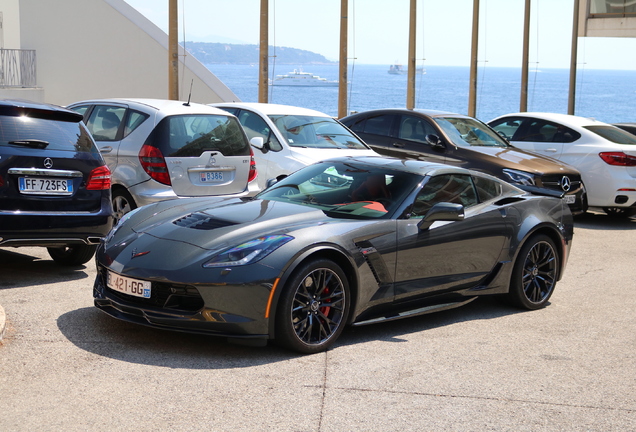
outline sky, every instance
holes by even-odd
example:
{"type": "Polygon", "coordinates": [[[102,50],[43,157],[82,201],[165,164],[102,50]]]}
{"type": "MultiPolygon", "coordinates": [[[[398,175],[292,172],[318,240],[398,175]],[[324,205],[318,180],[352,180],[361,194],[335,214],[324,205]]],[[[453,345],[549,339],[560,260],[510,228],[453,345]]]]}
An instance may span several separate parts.
{"type": "MultiPolygon", "coordinates": [[[[348,51],[349,63],[388,65],[408,62],[409,0],[348,0],[348,51]]],[[[336,62],[339,57],[340,36],[340,0],[269,0],[269,45],[307,50],[320,54],[336,62]]],[[[469,66],[471,53],[472,14],[473,0],[417,0],[417,20],[416,53],[417,65],[469,66]]],[[[259,44],[260,0],[179,0],[179,41],[259,44]]],[[[478,63],[480,67],[521,67],[525,0],[480,0],[478,63]]],[[[568,69],[570,65],[574,0],[531,0],[531,11],[529,55],[529,69],[556,68],[568,69]]],[[[578,38],[577,69],[619,69],[636,70],[636,38],[578,38]]],[[[124,0],[167,33],[168,27],[168,0],[124,0]]]]}

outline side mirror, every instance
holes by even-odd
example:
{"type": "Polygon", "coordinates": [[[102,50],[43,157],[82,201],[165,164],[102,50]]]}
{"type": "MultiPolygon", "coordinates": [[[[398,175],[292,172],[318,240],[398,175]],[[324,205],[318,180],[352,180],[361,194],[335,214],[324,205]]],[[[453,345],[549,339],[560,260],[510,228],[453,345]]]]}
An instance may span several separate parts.
{"type": "Polygon", "coordinates": [[[464,210],[464,206],[460,204],[442,202],[440,203],[436,203],[426,214],[422,220],[418,223],[418,227],[423,230],[428,228],[436,221],[459,221],[463,220],[465,215],[464,210]]]}
{"type": "Polygon", "coordinates": [[[252,146],[260,150],[263,150],[264,148],[264,139],[261,137],[254,137],[249,141],[252,146]]]}
{"type": "Polygon", "coordinates": [[[430,134],[425,136],[425,138],[428,144],[437,149],[441,149],[445,148],[443,143],[440,137],[434,134],[430,134]]]}
{"type": "Polygon", "coordinates": [[[278,182],[278,179],[276,178],[271,178],[266,181],[266,189],[269,188],[278,182]]]}

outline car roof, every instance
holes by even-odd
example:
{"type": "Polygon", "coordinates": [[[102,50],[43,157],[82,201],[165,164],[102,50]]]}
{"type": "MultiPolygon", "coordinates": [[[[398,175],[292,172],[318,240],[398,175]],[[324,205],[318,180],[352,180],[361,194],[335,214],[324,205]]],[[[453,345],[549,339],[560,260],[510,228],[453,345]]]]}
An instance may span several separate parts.
{"type": "Polygon", "coordinates": [[[299,107],[279,104],[261,103],[231,102],[226,102],[224,103],[218,103],[210,104],[210,106],[218,106],[249,109],[267,116],[270,115],[299,115],[321,117],[333,117],[329,115],[315,110],[299,107]]]}
{"type": "Polygon", "coordinates": [[[78,122],[82,120],[82,116],[76,112],[60,106],[20,99],[0,99],[0,115],[10,116],[27,115],[34,117],[73,122],[78,122]]]}
{"type": "Polygon", "coordinates": [[[592,118],[558,113],[532,112],[521,112],[517,113],[506,114],[489,121],[489,123],[495,120],[497,120],[503,117],[532,117],[564,124],[564,125],[574,127],[582,127],[595,125],[598,126],[611,126],[610,124],[598,121],[592,118]]]}
{"type": "Polygon", "coordinates": [[[74,102],[68,106],[105,103],[108,104],[124,104],[130,106],[131,108],[146,112],[151,111],[158,111],[165,115],[188,114],[213,114],[230,115],[226,111],[204,104],[165,99],[141,98],[106,98],[102,99],[93,99],[74,102]]]}
{"type": "Polygon", "coordinates": [[[376,109],[364,111],[352,114],[351,117],[358,115],[380,114],[384,113],[386,114],[390,113],[397,114],[419,114],[431,117],[460,117],[471,118],[463,114],[455,113],[447,111],[427,109],[418,108],[414,109],[400,108],[384,108],[382,109],[376,109]]]}

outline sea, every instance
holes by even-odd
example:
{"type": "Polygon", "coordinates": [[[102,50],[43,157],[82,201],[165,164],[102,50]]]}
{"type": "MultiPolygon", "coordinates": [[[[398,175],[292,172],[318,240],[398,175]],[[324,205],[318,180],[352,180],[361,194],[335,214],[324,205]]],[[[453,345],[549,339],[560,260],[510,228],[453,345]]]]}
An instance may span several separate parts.
{"type": "MultiPolygon", "coordinates": [[[[580,68],[577,72],[575,92],[575,114],[609,123],[626,122],[636,122],[636,70],[588,70],[580,68]]],[[[389,65],[362,65],[350,64],[348,68],[348,113],[381,108],[402,108],[406,106],[407,76],[388,74],[389,65]]],[[[468,108],[470,68],[456,66],[425,66],[425,74],[416,75],[415,98],[415,108],[432,109],[467,114],[468,108]]],[[[476,117],[486,122],[500,115],[516,112],[520,110],[521,78],[521,68],[478,67],[476,117]]],[[[559,113],[567,114],[570,73],[568,69],[531,69],[528,78],[527,111],[559,113]]],[[[304,107],[317,110],[333,116],[338,114],[338,87],[295,87],[269,86],[268,102],[304,107]]],[[[207,68],[212,72],[244,102],[258,102],[258,65],[208,64],[207,68]]],[[[269,65],[270,78],[299,69],[330,80],[337,80],[339,72],[337,64],[318,65],[269,65]]]]}

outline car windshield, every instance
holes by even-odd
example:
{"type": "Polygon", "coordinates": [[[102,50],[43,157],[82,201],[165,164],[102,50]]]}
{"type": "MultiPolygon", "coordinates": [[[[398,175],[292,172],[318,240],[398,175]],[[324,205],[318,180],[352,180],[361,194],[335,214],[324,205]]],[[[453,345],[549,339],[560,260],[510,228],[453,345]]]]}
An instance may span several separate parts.
{"type": "Polygon", "coordinates": [[[300,115],[273,115],[269,116],[289,145],[293,147],[322,148],[367,149],[367,147],[354,136],[343,126],[335,120],[329,117],[304,116],[300,115]]]}
{"type": "Polygon", "coordinates": [[[418,184],[423,178],[414,174],[390,170],[377,166],[351,162],[332,162],[314,164],[304,168],[287,177],[259,194],[256,198],[267,200],[290,202],[317,208],[334,218],[344,218],[367,219],[390,218],[406,197],[418,184]]]}
{"type": "Polygon", "coordinates": [[[471,118],[453,117],[434,117],[435,122],[440,126],[449,137],[453,143],[460,147],[479,146],[508,147],[507,142],[491,129],[481,122],[471,118]]]}
{"type": "Polygon", "coordinates": [[[614,143],[623,144],[629,144],[633,145],[636,144],[636,136],[621,129],[613,126],[586,126],[584,128],[614,143]]]}

